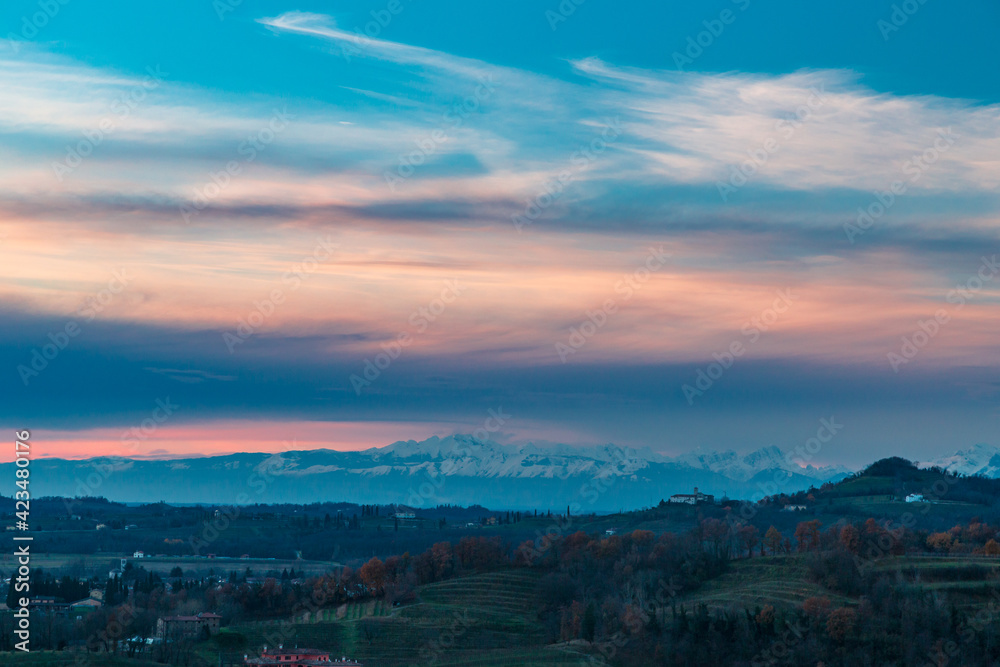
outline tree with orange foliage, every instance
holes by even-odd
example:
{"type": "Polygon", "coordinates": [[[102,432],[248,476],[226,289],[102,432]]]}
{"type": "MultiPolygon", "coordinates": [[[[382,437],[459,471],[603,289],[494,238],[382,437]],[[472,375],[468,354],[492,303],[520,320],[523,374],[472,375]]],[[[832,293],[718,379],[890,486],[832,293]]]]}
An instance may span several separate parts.
{"type": "Polygon", "coordinates": [[[775,610],[773,606],[766,603],[756,616],[755,621],[760,628],[766,632],[770,632],[773,628],[775,617],[775,610]]]}
{"type": "Polygon", "coordinates": [[[803,611],[812,618],[819,620],[826,618],[829,614],[831,609],[831,603],[829,599],[825,597],[810,597],[803,602],[803,611]]]}
{"type": "Polygon", "coordinates": [[[452,545],[448,542],[440,542],[434,544],[431,549],[431,554],[434,570],[434,574],[435,580],[441,580],[450,576],[454,569],[454,557],[452,545]]]}
{"type": "Polygon", "coordinates": [[[852,524],[848,524],[841,529],[839,536],[839,540],[846,550],[851,553],[857,555],[860,548],[860,531],[852,524]]]}
{"type": "Polygon", "coordinates": [[[699,525],[703,536],[703,540],[711,544],[713,553],[716,557],[729,556],[728,547],[730,532],[729,526],[726,522],[713,518],[702,519],[699,525]]]}
{"type": "Polygon", "coordinates": [[[846,607],[841,607],[830,613],[827,623],[827,631],[831,638],[839,642],[843,642],[849,632],[854,628],[857,618],[857,613],[854,609],[846,607]]]}
{"type": "Polygon", "coordinates": [[[984,554],[991,556],[1000,556],[1000,544],[996,540],[991,538],[986,543],[984,547],[984,554]]]}
{"type": "Polygon", "coordinates": [[[359,576],[364,584],[372,590],[376,592],[381,592],[385,585],[386,571],[384,564],[379,558],[374,557],[363,565],[359,571],[359,576]]]}
{"type": "Polygon", "coordinates": [[[927,546],[934,551],[945,552],[949,551],[952,545],[953,539],[950,533],[944,532],[939,532],[928,535],[926,542],[927,546]]]}
{"type": "Polygon", "coordinates": [[[812,520],[800,522],[797,527],[794,535],[797,543],[799,551],[813,551],[818,549],[819,545],[819,530],[822,525],[819,520],[812,520]]]}
{"type": "Polygon", "coordinates": [[[649,530],[642,530],[636,529],[629,534],[633,544],[639,547],[646,547],[652,544],[655,538],[655,534],[649,530]]]}
{"type": "Polygon", "coordinates": [[[782,536],[775,526],[772,525],[765,534],[764,541],[770,550],[772,555],[776,555],[779,551],[782,541],[782,536]]]}

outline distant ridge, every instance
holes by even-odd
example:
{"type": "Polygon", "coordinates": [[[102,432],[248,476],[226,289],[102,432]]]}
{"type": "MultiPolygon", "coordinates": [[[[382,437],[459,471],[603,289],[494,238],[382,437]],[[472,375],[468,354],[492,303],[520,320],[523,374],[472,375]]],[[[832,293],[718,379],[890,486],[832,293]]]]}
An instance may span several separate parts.
{"type": "Polygon", "coordinates": [[[957,451],[953,455],[926,462],[919,462],[920,467],[940,467],[951,472],[967,475],[978,475],[993,479],[1000,478],[1000,448],[988,444],[978,443],[966,449],[957,451]]]}
{"type": "Polygon", "coordinates": [[[758,498],[770,491],[775,480],[780,481],[782,491],[791,492],[845,477],[852,472],[842,467],[802,467],[773,446],[742,455],[731,452],[694,452],[675,458],[616,445],[586,446],[521,444],[509,445],[479,441],[466,434],[420,441],[400,441],[384,447],[352,452],[331,450],[291,451],[278,454],[247,453],[186,459],[156,460],[103,457],[80,461],[45,459],[33,461],[33,487],[35,495],[102,496],[114,501],[234,504],[341,501],[364,503],[400,503],[419,508],[443,504],[476,504],[505,508],[562,508],[575,503],[582,512],[627,510],[653,505],[675,493],[688,492],[696,485],[703,492],[739,498],[758,498]]]}

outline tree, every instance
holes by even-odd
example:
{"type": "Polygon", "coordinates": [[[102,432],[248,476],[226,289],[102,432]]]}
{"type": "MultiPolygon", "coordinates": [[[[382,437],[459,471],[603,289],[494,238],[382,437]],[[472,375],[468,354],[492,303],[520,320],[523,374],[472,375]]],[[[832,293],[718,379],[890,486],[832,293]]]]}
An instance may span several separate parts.
{"type": "Polygon", "coordinates": [[[359,571],[362,582],[372,590],[379,593],[384,587],[386,575],[386,571],[383,563],[378,557],[374,557],[364,564],[359,571]]]}
{"type": "Polygon", "coordinates": [[[843,642],[849,632],[854,628],[857,617],[857,612],[853,609],[845,607],[841,607],[833,611],[830,615],[827,621],[827,631],[831,638],[838,642],[843,642]]]}
{"type": "Polygon", "coordinates": [[[815,619],[821,619],[825,618],[829,615],[831,607],[831,603],[829,599],[825,597],[810,597],[803,602],[803,611],[809,616],[815,619]]]}
{"type": "Polygon", "coordinates": [[[929,548],[935,551],[948,551],[952,545],[952,537],[949,533],[943,532],[936,532],[938,533],[933,533],[927,537],[926,543],[929,548]]]}
{"type": "Polygon", "coordinates": [[[858,554],[860,547],[860,531],[852,524],[848,524],[841,529],[839,536],[839,540],[846,550],[854,555],[858,554]]]}
{"type": "Polygon", "coordinates": [[[760,610],[755,619],[757,624],[763,632],[770,633],[773,629],[775,617],[775,610],[773,606],[769,604],[767,604],[760,610]]]}
{"type": "Polygon", "coordinates": [[[770,550],[772,555],[778,554],[782,541],[782,536],[776,527],[772,525],[765,534],[764,541],[770,550]]]}
{"type": "Polygon", "coordinates": [[[592,642],[594,638],[596,627],[596,614],[593,602],[591,602],[587,605],[582,622],[582,638],[589,642],[592,642]]]}
{"type": "Polygon", "coordinates": [[[819,529],[821,524],[818,520],[802,521],[798,525],[795,532],[795,537],[799,551],[813,551],[818,549],[819,545],[819,529]]]}
{"type": "Polygon", "coordinates": [[[739,541],[743,548],[747,549],[748,557],[752,558],[753,549],[755,548],[760,541],[760,536],[759,531],[755,526],[749,525],[741,527],[738,532],[739,541]]]}

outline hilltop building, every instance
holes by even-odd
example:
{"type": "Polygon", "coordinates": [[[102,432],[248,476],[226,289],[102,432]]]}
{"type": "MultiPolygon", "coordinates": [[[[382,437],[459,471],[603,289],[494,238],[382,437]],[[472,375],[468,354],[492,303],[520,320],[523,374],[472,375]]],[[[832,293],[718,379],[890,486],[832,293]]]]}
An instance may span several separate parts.
{"type": "Polygon", "coordinates": [[[669,499],[669,503],[680,504],[688,504],[693,505],[706,503],[709,504],[714,504],[714,496],[709,494],[704,494],[699,492],[696,486],[693,494],[678,494],[672,495],[669,499]]]}

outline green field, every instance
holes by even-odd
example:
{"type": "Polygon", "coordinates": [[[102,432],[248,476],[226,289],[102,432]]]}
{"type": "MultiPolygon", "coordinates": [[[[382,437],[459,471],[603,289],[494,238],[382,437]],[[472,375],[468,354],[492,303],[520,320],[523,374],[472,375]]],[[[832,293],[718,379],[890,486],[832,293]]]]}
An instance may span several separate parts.
{"type": "Polygon", "coordinates": [[[704,584],[699,590],[678,599],[677,603],[689,609],[702,603],[710,609],[734,609],[753,608],[767,604],[777,607],[797,607],[810,597],[826,597],[837,606],[852,603],[850,599],[828,590],[809,579],[807,569],[799,556],[773,556],[735,561],[725,574],[704,584]]]}
{"type": "MultiPolygon", "coordinates": [[[[416,603],[392,610],[381,601],[353,603],[296,618],[286,643],[322,649],[361,660],[371,667],[390,667],[435,661],[435,665],[543,665],[580,664],[583,656],[567,647],[561,648],[546,646],[537,619],[538,600],[536,589],[538,575],[529,571],[506,571],[460,578],[420,587],[416,603]]],[[[277,621],[237,626],[231,629],[246,637],[248,647],[258,647],[267,643],[266,637],[280,627],[277,621]]],[[[219,650],[214,641],[204,643],[200,654],[207,664],[217,663],[219,650]]]]}

